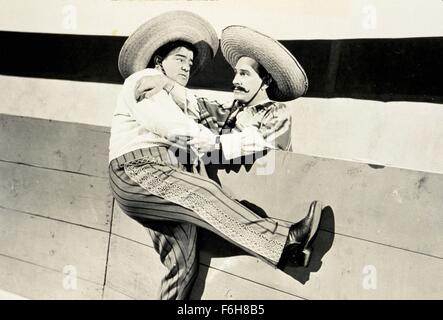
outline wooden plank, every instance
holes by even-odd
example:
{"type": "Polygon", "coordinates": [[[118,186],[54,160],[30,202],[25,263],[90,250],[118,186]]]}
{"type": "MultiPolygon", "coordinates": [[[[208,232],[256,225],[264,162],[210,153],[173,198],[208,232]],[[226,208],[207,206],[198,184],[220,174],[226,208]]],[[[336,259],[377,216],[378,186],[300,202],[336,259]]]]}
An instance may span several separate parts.
{"type": "MultiPolygon", "coordinates": [[[[256,163],[248,172],[243,166],[238,173],[234,172],[218,171],[218,176],[223,186],[227,186],[239,200],[246,200],[264,210],[268,215],[290,221],[296,221],[305,215],[311,200],[320,199],[332,210],[332,217],[324,229],[334,232],[440,257],[443,257],[443,221],[441,213],[443,206],[443,175],[387,167],[376,169],[364,164],[277,152],[275,159],[275,171],[270,175],[257,175],[257,170],[264,167],[256,163]],[[271,195],[268,190],[273,190],[271,195]]],[[[144,229],[115,207],[113,231],[122,236],[150,245],[151,241],[146,235],[144,229]]]]}
{"type": "Polygon", "coordinates": [[[49,269],[35,264],[29,263],[0,255],[0,287],[5,290],[9,291],[29,299],[100,299],[102,294],[102,286],[82,279],[77,279],[76,282],[69,282],[70,286],[63,285],[66,278],[66,274],[49,269]]]}
{"type": "Polygon", "coordinates": [[[125,295],[139,299],[157,299],[161,276],[165,273],[165,269],[161,263],[157,253],[151,248],[129,240],[124,239],[114,235],[111,235],[110,247],[106,280],[106,287],[116,290],[125,295]]]}
{"type": "MultiPolygon", "coordinates": [[[[0,208],[0,244],[0,254],[38,265],[61,272],[72,269],[79,278],[95,283],[99,285],[103,283],[109,237],[108,233],[67,223],[0,208]]],[[[7,271],[14,273],[13,269],[7,271]]]]}
{"type": "MultiPolygon", "coordinates": [[[[362,240],[320,231],[315,243],[315,252],[309,268],[288,268],[283,272],[267,265],[255,258],[241,252],[215,236],[208,237],[209,233],[203,234],[202,247],[200,253],[201,271],[192,296],[195,300],[199,297],[206,299],[227,299],[231,293],[233,298],[246,299],[253,297],[252,288],[242,292],[245,285],[238,286],[240,279],[248,279],[253,282],[260,283],[268,288],[274,288],[275,298],[281,294],[310,299],[438,299],[443,293],[443,276],[440,271],[443,266],[443,260],[362,240]],[[363,284],[367,275],[374,269],[377,277],[376,289],[365,288],[363,284]],[[228,282],[224,271],[236,279],[228,282]],[[210,265],[212,269],[205,271],[205,265],[210,265]]],[[[158,261],[156,254],[147,254],[142,247],[140,254],[132,254],[132,258],[125,260],[128,267],[144,270],[154,261],[158,261]]],[[[131,248],[140,246],[140,244],[125,240],[131,248]]],[[[134,289],[128,296],[141,297],[134,289]]],[[[273,295],[260,298],[271,299],[273,295]]],[[[127,247],[118,251],[128,251],[127,247]]]]}
{"type": "Polygon", "coordinates": [[[109,128],[105,127],[48,120],[0,114],[0,151],[1,149],[0,160],[4,160],[81,173],[108,178],[107,170],[109,137],[109,128]]]}
{"type": "MultiPolygon", "coordinates": [[[[295,278],[280,271],[274,270],[253,257],[243,255],[241,251],[207,232],[200,232],[202,246],[200,251],[202,263],[274,288],[303,298],[316,299],[320,298],[331,299],[410,299],[435,298],[443,294],[442,277],[437,282],[434,276],[428,276],[442,273],[437,271],[443,267],[443,260],[394,248],[387,246],[356,239],[337,234],[331,250],[322,261],[314,259],[310,269],[296,268],[293,273],[295,278]],[[376,290],[367,290],[362,287],[364,267],[374,265],[378,273],[384,281],[376,290]],[[346,259],[347,263],[341,261],[346,259]]],[[[333,232],[361,234],[380,242],[376,237],[382,232],[372,235],[365,231],[364,222],[354,226],[350,219],[351,211],[343,211],[344,218],[337,215],[337,211],[325,210],[324,217],[320,228],[329,232],[321,231],[316,243],[316,252],[321,255],[328,251],[334,236],[333,232]]],[[[115,205],[113,230],[118,234],[145,244],[151,244],[151,240],[146,234],[144,228],[121,212],[115,205]]],[[[395,220],[388,214],[384,216],[372,217],[379,219],[378,224],[382,224],[384,217],[395,231],[395,220]]],[[[221,284],[227,282],[222,276],[213,275],[205,281],[221,284]]],[[[434,238],[429,247],[436,250],[439,236],[434,234],[434,238]]],[[[206,283],[207,297],[214,297],[210,284],[206,283]]],[[[284,205],[276,202],[273,197],[266,197],[276,207],[284,205]]],[[[244,186],[243,192],[253,197],[252,190],[244,186]]],[[[375,225],[366,217],[362,217],[368,226],[375,225]]],[[[257,188],[256,192],[264,197],[262,190],[257,188]]],[[[336,161],[321,160],[324,162],[336,163],[336,161]]],[[[386,241],[387,232],[385,227],[384,240],[386,241]]],[[[422,241],[423,234],[415,241],[422,241]]],[[[274,195],[281,195],[280,189],[274,195]]],[[[406,170],[404,174],[414,174],[406,170]]],[[[430,179],[439,177],[431,175],[430,179]]],[[[405,214],[413,215],[412,211],[405,214]]],[[[342,206],[346,199],[342,199],[342,206]]]]}
{"type": "Polygon", "coordinates": [[[379,168],[360,163],[320,158],[283,152],[276,152],[266,156],[267,166],[256,162],[248,171],[245,167],[237,168],[239,172],[219,170],[217,175],[223,186],[228,186],[238,199],[244,199],[264,210],[268,215],[292,221],[296,221],[305,215],[312,200],[319,199],[332,208],[335,220],[329,227],[330,231],[365,239],[443,258],[443,220],[442,216],[443,200],[443,175],[395,168],[379,168]],[[267,169],[271,174],[265,174],[267,169]]]}
{"type": "Polygon", "coordinates": [[[0,206],[39,215],[83,225],[103,230],[109,231],[110,227],[112,200],[109,188],[109,181],[105,179],[57,171],[32,167],[10,163],[0,162],[0,206]]]}
{"type": "MultiPolygon", "coordinates": [[[[211,269],[204,265],[200,265],[199,275],[191,295],[191,299],[271,299],[296,299],[296,297],[258,285],[252,285],[251,282],[223,273],[219,277],[217,281],[212,284],[205,283],[205,278],[209,279],[214,276],[214,273],[218,273],[219,271],[211,269]],[[242,291],[242,288],[247,288],[247,291],[242,291]],[[241,282],[241,286],[237,285],[241,282]]],[[[152,248],[153,244],[149,235],[146,231],[143,226],[127,216],[116,204],[114,208],[112,233],[118,235],[122,236],[133,241],[138,242],[131,245],[135,246],[139,243],[152,248]]],[[[158,255],[154,251],[149,254],[149,259],[159,260],[158,255]]],[[[213,255],[216,249],[207,247],[203,250],[206,250],[213,255]]],[[[133,264],[141,263],[145,260],[140,253],[139,260],[133,264]]],[[[221,247],[228,247],[224,242],[216,246],[218,250],[221,247]]],[[[229,258],[225,260],[229,263],[229,258]]],[[[204,264],[209,261],[203,261],[204,264]]],[[[157,277],[162,276],[159,273],[157,277]]],[[[148,261],[144,264],[148,265],[148,261]]],[[[205,232],[203,235],[207,235],[205,232]]]]}
{"type": "MultiPolygon", "coordinates": [[[[161,264],[158,256],[154,249],[136,242],[118,237],[119,236],[112,236],[106,286],[116,290],[125,295],[139,299],[157,299],[161,278],[166,270],[161,264]]],[[[297,297],[283,293],[250,281],[246,280],[215,270],[210,269],[206,266],[201,265],[198,278],[191,295],[191,299],[296,299],[297,297]],[[213,279],[217,273],[221,273],[215,281],[209,280],[205,284],[205,279],[213,279]]]]}
{"type": "MultiPolygon", "coordinates": [[[[314,255],[308,268],[295,267],[287,267],[284,272],[268,265],[249,255],[238,253],[234,256],[231,249],[221,250],[221,246],[213,238],[203,241],[201,261],[210,262],[211,267],[224,271],[242,278],[253,280],[269,287],[301,297],[309,299],[441,299],[443,292],[443,259],[435,258],[362,240],[320,231],[314,245],[314,255]],[[215,256],[211,256],[211,249],[214,245],[219,248],[215,256]]],[[[226,280],[217,272],[210,278],[206,278],[206,282],[221,284],[226,280]]]]}
{"type": "Polygon", "coordinates": [[[152,239],[149,234],[143,226],[139,223],[125,214],[114,200],[113,215],[112,230],[112,234],[138,242],[147,246],[153,247],[152,239]]]}
{"type": "Polygon", "coordinates": [[[30,300],[26,298],[15,294],[10,292],[5,291],[0,289],[0,300],[30,300]]]}
{"type": "Polygon", "coordinates": [[[252,282],[212,268],[202,265],[200,265],[199,274],[190,296],[190,300],[274,300],[300,300],[299,297],[282,292],[266,286],[264,286],[257,282],[252,282]]]}
{"type": "MultiPolygon", "coordinates": [[[[272,175],[257,175],[257,164],[247,172],[243,167],[239,174],[219,172],[219,176],[223,184],[228,186],[234,193],[264,209],[268,214],[295,221],[305,215],[309,202],[314,198],[321,199],[332,208],[335,217],[322,229],[338,233],[334,245],[335,255],[351,261],[349,269],[343,267],[339,259],[325,260],[320,270],[310,275],[311,279],[306,285],[289,291],[282,284],[290,284],[292,277],[272,281],[260,277],[260,273],[268,275],[269,271],[259,271],[250,276],[251,280],[261,282],[269,287],[303,297],[318,298],[317,293],[320,287],[324,298],[380,298],[434,297],[442,292],[439,277],[431,283],[426,274],[439,274],[440,260],[428,256],[443,257],[443,243],[441,211],[443,199],[443,175],[391,168],[379,168],[358,163],[325,159],[293,154],[277,153],[275,165],[277,169],[272,175]],[[387,274],[392,281],[380,289],[361,291],[362,269],[367,265],[376,265],[379,274],[387,274]],[[349,245],[350,241],[361,241],[342,236],[347,235],[425,254],[421,255],[363,241],[364,245],[349,245]],[[347,291],[334,294],[335,287],[343,285],[347,291]],[[361,266],[368,256],[373,262],[361,266]],[[358,279],[360,290],[354,285],[358,279]],[[416,265],[421,271],[414,273],[416,265]],[[398,269],[394,262],[401,264],[398,269]],[[407,254],[406,258],[398,253],[407,254]],[[318,276],[317,282],[311,281],[318,276]],[[342,273],[346,276],[343,281],[342,273]]],[[[6,207],[103,229],[109,231],[109,222],[102,220],[104,211],[109,216],[111,205],[103,196],[107,187],[107,180],[94,178],[101,183],[96,197],[92,197],[84,180],[85,176],[7,163],[1,163],[0,168],[2,179],[0,186],[0,205],[6,207]],[[76,199],[73,205],[69,196],[76,199]]],[[[114,232],[148,245],[151,241],[143,228],[124,215],[119,224],[117,215],[114,232]]],[[[249,277],[241,273],[257,266],[268,267],[251,257],[237,256],[220,259],[210,259],[209,265],[219,268],[218,262],[238,268],[238,276],[249,277]]],[[[113,281],[119,285],[114,289],[125,293],[119,288],[127,286],[137,291],[140,280],[134,280],[134,275],[126,275],[127,279],[118,279],[118,274],[113,273],[113,281]]],[[[122,258],[122,253],[114,252],[114,268],[126,266],[127,261],[122,258]]],[[[220,248],[203,248],[202,258],[203,262],[220,248]]],[[[28,250],[41,241],[35,241],[17,250],[28,250]]],[[[141,279],[142,270],[135,274],[141,279]]],[[[146,291],[139,296],[146,297],[146,291]]],[[[5,225],[16,226],[12,222],[5,225]]],[[[296,271],[306,276],[306,272],[296,271]]],[[[3,144],[2,150],[9,146],[3,144]]],[[[70,145],[63,140],[63,144],[70,145]]]]}
{"type": "Polygon", "coordinates": [[[134,300],[134,298],[128,296],[116,290],[109,287],[110,286],[105,286],[104,289],[103,300],[134,300]]]}
{"type": "MultiPolygon", "coordinates": [[[[258,285],[252,285],[248,280],[246,285],[244,280],[224,273],[218,277],[218,280],[213,283],[205,283],[205,278],[209,279],[220,271],[210,269],[205,265],[200,265],[199,275],[191,295],[191,299],[227,299],[253,299],[254,297],[258,299],[294,299],[297,297],[258,285]],[[242,291],[242,288],[247,288],[247,291],[242,291]],[[237,283],[242,283],[241,287],[237,283]]],[[[116,204],[114,208],[112,233],[129,239],[138,243],[133,243],[129,242],[127,245],[132,247],[141,244],[152,247],[152,241],[149,235],[146,231],[143,226],[127,216],[116,204]]],[[[215,247],[206,246],[202,249],[207,251],[207,254],[203,254],[202,264],[211,263],[205,257],[216,254],[216,253],[222,251],[231,253],[239,250],[237,250],[218,238],[214,240],[218,243],[215,247]]],[[[143,263],[149,266],[149,262],[143,262],[148,258],[144,258],[141,253],[139,259],[132,264],[143,263]]],[[[149,259],[153,259],[159,261],[158,255],[153,251],[149,254],[149,259]]],[[[207,232],[201,233],[200,231],[199,236],[208,236],[207,232]]],[[[229,263],[233,258],[226,258],[224,262],[229,263]]],[[[217,236],[210,236],[210,243],[217,236]]],[[[161,273],[156,276],[161,278],[161,273]]]]}

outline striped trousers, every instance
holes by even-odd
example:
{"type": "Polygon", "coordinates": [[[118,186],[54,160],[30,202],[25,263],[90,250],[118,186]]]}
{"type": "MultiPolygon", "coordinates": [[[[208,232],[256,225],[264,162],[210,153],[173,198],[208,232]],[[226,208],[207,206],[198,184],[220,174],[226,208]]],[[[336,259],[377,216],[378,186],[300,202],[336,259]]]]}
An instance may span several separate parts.
{"type": "Polygon", "coordinates": [[[197,235],[197,226],[215,233],[228,241],[275,267],[280,260],[289,230],[290,225],[277,222],[269,218],[263,218],[239,203],[229,195],[217,184],[205,176],[192,172],[179,162],[172,152],[165,147],[152,147],[131,152],[112,160],[109,165],[109,170],[111,189],[118,205],[126,214],[140,223],[147,229],[153,241],[155,250],[159,253],[161,261],[166,267],[168,271],[161,281],[160,299],[186,299],[197,275],[198,267],[198,258],[196,245],[197,235]]]}

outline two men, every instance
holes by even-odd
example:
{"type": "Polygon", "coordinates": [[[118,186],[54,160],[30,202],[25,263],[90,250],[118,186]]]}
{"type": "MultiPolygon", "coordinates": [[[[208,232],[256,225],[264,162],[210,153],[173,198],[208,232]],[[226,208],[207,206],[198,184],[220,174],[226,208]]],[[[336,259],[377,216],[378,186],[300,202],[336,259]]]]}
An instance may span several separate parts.
{"type": "Polygon", "coordinates": [[[287,261],[307,265],[310,254],[310,243],[317,229],[322,205],[314,200],[305,219],[291,225],[283,225],[271,219],[261,217],[233,199],[218,185],[206,177],[198,160],[202,153],[220,148],[226,158],[232,158],[262,150],[274,144],[289,150],[289,120],[283,104],[276,104],[267,98],[267,89],[275,99],[288,100],[298,97],[306,90],[306,77],[293,56],[272,39],[243,27],[243,32],[234,29],[231,37],[227,28],[222,36],[222,50],[228,61],[236,68],[238,84],[235,93],[239,100],[228,108],[201,99],[197,101],[185,87],[190,76],[204,66],[218,50],[218,39],[214,30],[203,18],[189,12],[177,11],[164,14],[145,23],[130,36],[123,47],[119,59],[119,69],[126,80],[119,98],[111,129],[109,168],[111,186],[115,199],[124,212],[147,228],[162,262],[169,271],[162,281],[160,297],[164,299],[183,299],[187,297],[197,274],[198,262],[196,245],[197,227],[205,228],[275,267],[284,265],[287,261]],[[137,83],[142,77],[156,75],[157,87],[166,88],[139,102],[134,97],[137,83]],[[253,49],[242,53],[245,39],[256,44],[259,54],[253,49]],[[177,132],[189,138],[185,144],[176,144],[177,132]],[[275,57],[283,59],[284,66],[263,54],[269,50],[275,57]],[[189,152],[189,158],[177,157],[177,150],[189,152]],[[249,108],[253,102],[256,109],[249,108]],[[228,127],[229,133],[222,132],[228,127]]]}

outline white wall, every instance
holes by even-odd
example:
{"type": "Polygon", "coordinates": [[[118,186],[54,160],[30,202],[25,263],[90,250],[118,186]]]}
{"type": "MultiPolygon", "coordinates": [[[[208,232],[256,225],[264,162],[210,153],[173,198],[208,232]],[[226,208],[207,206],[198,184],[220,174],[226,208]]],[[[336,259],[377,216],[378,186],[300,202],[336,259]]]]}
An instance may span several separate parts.
{"type": "MultiPolygon", "coordinates": [[[[339,98],[332,99],[300,98],[288,104],[293,118],[293,151],[297,153],[347,160],[364,162],[431,172],[443,173],[443,106],[438,104],[405,102],[381,102],[339,98]]],[[[106,126],[110,126],[112,114],[120,86],[108,84],[0,76],[0,113],[106,126]]],[[[229,99],[231,93],[196,90],[198,94],[220,100],[229,99]]]]}
{"type": "Polygon", "coordinates": [[[129,35],[142,23],[154,16],[166,11],[178,9],[191,10],[201,15],[210,21],[218,32],[231,23],[245,25],[263,32],[278,39],[324,39],[414,37],[443,36],[443,3],[439,0],[336,0],[332,1],[320,0],[276,0],[272,1],[262,0],[204,0],[182,1],[136,0],[25,0],[18,1],[0,0],[0,30],[36,32],[113,35],[129,35]]]}
{"type": "Polygon", "coordinates": [[[293,128],[294,152],[348,160],[376,163],[391,166],[443,173],[443,105],[427,103],[403,102],[381,102],[339,98],[331,99],[323,99],[303,98],[296,100],[293,104],[293,128]]]}

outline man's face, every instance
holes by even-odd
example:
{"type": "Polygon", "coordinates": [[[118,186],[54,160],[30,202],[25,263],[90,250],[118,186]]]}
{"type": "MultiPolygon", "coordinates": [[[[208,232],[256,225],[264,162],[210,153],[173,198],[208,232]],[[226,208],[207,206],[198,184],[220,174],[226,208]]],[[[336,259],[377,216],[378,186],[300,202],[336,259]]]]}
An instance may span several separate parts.
{"type": "Polygon", "coordinates": [[[238,61],[234,69],[235,75],[233,82],[233,87],[234,99],[242,103],[249,102],[251,99],[257,92],[260,88],[262,84],[262,80],[259,76],[258,71],[258,63],[254,59],[247,57],[241,57],[238,61]]]}
{"type": "Polygon", "coordinates": [[[163,61],[162,64],[164,70],[167,76],[181,85],[186,86],[188,82],[190,74],[191,67],[193,63],[193,52],[185,47],[178,47],[173,49],[163,61]]]}

